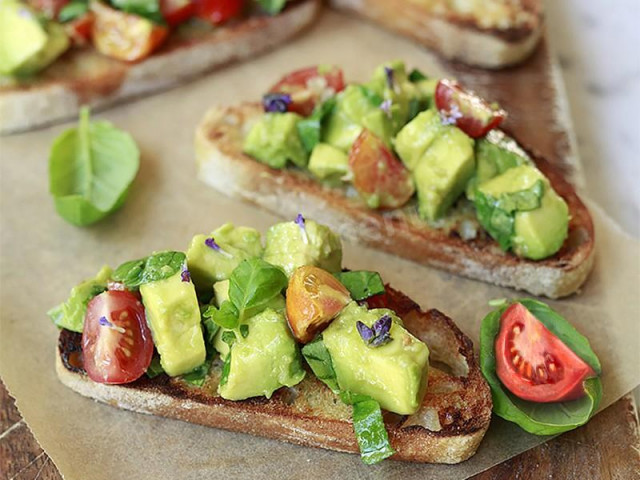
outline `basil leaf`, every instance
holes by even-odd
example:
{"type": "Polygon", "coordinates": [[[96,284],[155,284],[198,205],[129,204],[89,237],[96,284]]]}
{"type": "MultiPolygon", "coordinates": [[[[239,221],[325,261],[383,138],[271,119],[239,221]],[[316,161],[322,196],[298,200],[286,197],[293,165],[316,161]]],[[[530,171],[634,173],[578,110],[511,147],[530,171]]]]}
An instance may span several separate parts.
{"type": "Polygon", "coordinates": [[[258,258],[250,258],[242,261],[234,270],[229,279],[229,298],[236,308],[238,313],[239,321],[257,314],[275,297],[287,286],[288,282],[286,275],[278,268],[258,258]]]}
{"type": "Polygon", "coordinates": [[[381,278],[377,272],[365,271],[349,271],[335,274],[336,278],[349,290],[353,299],[359,301],[385,292],[385,288],[381,278]]]}
{"type": "Polygon", "coordinates": [[[409,81],[413,83],[424,80],[426,80],[429,78],[423,73],[418,69],[414,69],[409,73],[408,77],[409,81]]]}
{"type": "Polygon", "coordinates": [[[219,309],[212,306],[208,307],[206,314],[210,316],[211,320],[220,327],[227,329],[234,329],[238,327],[239,320],[238,317],[238,312],[236,308],[229,300],[225,300],[219,309]]]}
{"type": "Polygon", "coordinates": [[[62,23],[66,23],[82,16],[87,13],[88,9],[88,0],[73,0],[63,7],[58,14],[57,20],[62,23]]]}
{"type": "Polygon", "coordinates": [[[212,317],[214,313],[218,311],[218,309],[210,305],[208,305],[201,313],[201,320],[204,327],[204,338],[207,351],[209,351],[213,349],[214,340],[215,336],[221,327],[214,321],[212,317]]]}
{"type": "Polygon", "coordinates": [[[160,363],[160,359],[159,355],[155,354],[152,358],[151,362],[145,373],[149,378],[153,378],[165,372],[162,367],[160,363]]]}
{"type": "Polygon", "coordinates": [[[364,85],[358,85],[358,87],[362,93],[370,102],[373,106],[378,107],[383,103],[383,99],[380,95],[370,88],[364,85]]]}
{"type": "Polygon", "coordinates": [[[315,107],[313,112],[310,116],[299,121],[296,126],[302,143],[306,151],[310,153],[313,149],[320,141],[323,122],[334,110],[336,103],[335,97],[332,97],[315,107]]]}
{"type": "Polygon", "coordinates": [[[49,189],[54,199],[56,210],[61,217],[74,225],[83,226],[94,223],[117,209],[123,204],[131,184],[137,173],[139,166],[139,150],[129,134],[117,129],[107,122],[89,122],[89,108],[82,107],[78,127],[67,130],[57,137],[52,146],[49,159],[49,189]]]}
{"type": "Polygon", "coordinates": [[[144,258],[127,262],[119,266],[113,273],[113,279],[122,283],[129,289],[134,289],[144,284],[165,279],[170,277],[182,270],[186,260],[186,256],[183,252],[169,251],[152,254],[144,258]]]}
{"type": "Polygon", "coordinates": [[[86,313],[88,303],[96,296],[107,290],[107,283],[111,276],[112,271],[108,266],[104,266],[93,279],[84,281],[72,288],[68,299],[63,303],[49,310],[47,314],[57,327],[80,333],[83,331],[84,318],[86,313]]]}
{"type": "Polygon", "coordinates": [[[274,15],[278,13],[283,9],[287,2],[287,0],[255,0],[258,5],[260,6],[262,10],[269,14],[274,15]]]}
{"type": "Polygon", "coordinates": [[[406,123],[407,123],[413,119],[423,110],[423,106],[421,104],[420,100],[416,98],[412,98],[409,100],[408,109],[409,109],[408,114],[408,118],[406,123]]]}
{"type": "Polygon", "coordinates": [[[225,360],[222,368],[221,377],[219,383],[220,387],[226,384],[227,383],[230,370],[232,351],[230,350],[225,360]]]}
{"type": "Polygon", "coordinates": [[[182,379],[191,385],[200,386],[204,385],[210,369],[212,361],[211,359],[207,359],[204,363],[190,372],[186,374],[182,375],[182,379]]]}
{"type": "Polygon", "coordinates": [[[349,392],[343,392],[340,396],[344,402],[353,406],[352,420],[363,463],[368,464],[375,464],[387,458],[395,453],[389,442],[388,436],[383,419],[380,405],[370,397],[349,392]]]}
{"type": "Polygon", "coordinates": [[[248,336],[249,332],[249,326],[245,324],[239,326],[239,330],[242,337],[245,338],[248,336]]]}
{"type": "MultiPolygon", "coordinates": [[[[579,399],[567,402],[549,403],[540,403],[523,400],[515,396],[503,386],[496,373],[495,341],[500,329],[500,319],[508,304],[488,314],[482,321],[480,336],[480,360],[482,372],[491,388],[495,414],[517,424],[527,432],[539,435],[552,435],[571,430],[586,423],[595,412],[601,400],[602,394],[602,385],[599,377],[587,379],[584,383],[586,395],[579,399]]],[[[591,349],[587,340],[581,335],[563,318],[546,305],[531,299],[520,299],[512,302],[520,302],[554,334],[558,336],[563,342],[599,374],[601,370],[597,357],[591,349]]]]}
{"type": "Polygon", "coordinates": [[[316,377],[328,386],[336,395],[340,390],[331,357],[324,343],[321,334],[318,338],[307,344],[300,350],[316,377]]]}
{"type": "Polygon", "coordinates": [[[234,332],[230,330],[227,330],[222,333],[221,337],[222,341],[228,345],[230,347],[234,344],[237,338],[234,332]]]}
{"type": "Polygon", "coordinates": [[[159,0],[111,0],[112,6],[119,10],[129,13],[134,14],[152,21],[159,24],[164,24],[165,22],[160,10],[159,0]]]}

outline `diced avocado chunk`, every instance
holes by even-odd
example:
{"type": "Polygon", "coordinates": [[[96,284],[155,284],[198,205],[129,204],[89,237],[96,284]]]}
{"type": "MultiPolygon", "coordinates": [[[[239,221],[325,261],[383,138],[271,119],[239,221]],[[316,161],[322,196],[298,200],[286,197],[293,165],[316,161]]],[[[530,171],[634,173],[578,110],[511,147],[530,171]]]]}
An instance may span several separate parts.
{"type": "Polygon", "coordinates": [[[84,319],[89,301],[94,297],[107,289],[107,283],[110,279],[112,272],[111,267],[104,265],[94,278],[84,281],[72,288],[69,297],[66,301],[47,312],[50,317],[54,322],[57,327],[80,333],[83,331],[84,319]]]}
{"type": "Polygon", "coordinates": [[[435,109],[429,109],[419,114],[402,128],[395,139],[395,149],[398,155],[405,165],[410,170],[414,170],[420,160],[443,128],[440,116],[435,109]]]}
{"type": "Polygon", "coordinates": [[[423,107],[418,105],[420,102],[420,94],[417,89],[415,84],[410,81],[407,74],[404,62],[399,60],[395,60],[383,64],[377,67],[368,86],[386,101],[391,102],[391,129],[393,134],[397,133],[408,121],[411,114],[415,115],[423,107]],[[413,102],[417,103],[412,107],[413,102]],[[416,111],[411,112],[412,108],[416,111]]]}
{"type": "Polygon", "coordinates": [[[414,178],[418,195],[419,212],[420,216],[432,221],[444,215],[464,190],[474,171],[475,165],[473,151],[473,140],[456,127],[452,126],[444,126],[420,160],[414,170],[414,178]]]}
{"type": "Polygon", "coordinates": [[[531,160],[524,150],[522,150],[515,140],[508,136],[502,131],[493,129],[486,136],[486,137],[478,140],[475,145],[476,165],[476,172],[469,182],[466,189],[466,196],[472,201],[477,187],[477,186],[504,172],[509,169],[524,164],[531,164],[531,160]]]}
{"type": "Polygon", "coordinates": [[[243,151],[261,162],[278,169],[284,168],[289,161],[300,167],[306,167],[308,159],[307,153],[299,137],[297,123],[303,118],[299,115],[291,112],[284,113],[266,113],[254,124],[244,142],[243,151]]]}
{"type": "Polygon", "coordinates": [[[314,148],[311,154],[308,167],[311,173],[318,179],[328,181],[339,181],[349,172],[348,157],[343,151],[326,143],[318,143],[314,148]]]}
{"type": "Polygon", "coordinates": [[[439,80],[438,78],[429,78],[431,79],[426,79],[415,82],[414,83],[419,100],[424,104],[430,107],[434,106],[434,102],[435,90],[439,80]]]}
{"type": "Polygon", "coordinates": [[[311,265],[319,267],[333,273],[341,271],[342,249],[340,237],[324,225],[319,224],[311,220],[307,220],[303,228],[294,222],[284,222],[276,224],[270,227],[266,234],[266,245],[263,258],[268,263],[282,268],[286,275],[290,278],[296,268],[306,265],[311,265]]]}
{"type": "Polygon", "coordinates": [[[44,69],[69,47],[70,41],[62,26],[54,22],[39,19],[36,13],[26,3],[9,0],[3,0],[0,4],[0,73],[10,75],[29,75],[44,69]]]}
{"type": "Polygon", "coordinates": [[[376,309],[370,310],[353,302],[344,308],[338,316],[323,332],[323,340],[332,360],[338,383],[341,390],[369,396],[378,402],[382,408],[398,414],[405,415],[415,413],[422,403],[427,386],[429,350],[425,344],[415,337],[404,328],[401,321],[392,311],[385,309],[376,309]],[[370,327],[385,314],[392,317],[392,325],[390,331],[391,342],[375,347],[369,346],[361,337],[356,326],[358,320],[370,327]]]}
{"type": "Polygon", "coordinates": [[[224,301],[229,300],[229,283],[230,283],[228,279],[216,282],[213,286],[215,302],[218,307],[220,307],[224,301]]]}
{"type": "Polygon", "coordinates": [[[140,291],[145,309],[147,321],[151,330],[155,346],[160,356],[161,366],[168,375],[175,376],[189,372],[202,364],[205,360],[206,352],[201,323],[201,316],[194,286],[191,282],[182,281],[181,271],[165,279],[140,285],[140,291]]]}
{"type": "Polygon", "coordinates": [[[236,227],[230,223],[226,223],[208,235],[201,234],[194,236],[187,251],[187,262],[191,277],[199,292],[210,291],[214,283],[227,279],[242,260],[262,256],[261,233],[251,227],[236,227]],[[220,249],[216,250],[207,244],[213,239],[220,249]]]}
{"type": "Polygon", "coordinates": [[[219,384],[218,393],[224,398],[230,400],[243,400],[251,397],[262,396],[270,397],[274,391],[284,386],[291,387],[301,382],[305,375],[297,345],[290,331],[284,314],[273,309],[269,308],[247,320],[248,332],[246,338],[238,335],[230,350],[229,368],[226,382],[219,384]]]}
{"type": "Polygon", "coordinates": [[[495,237],[496,233],[506,235],[511,234],[510,245],[517,255],[534,260],[545,258],[558,251],[568,235],[569,211],[566,203],[553,189],[544,175],[532,165],[521,165],[510,169],[479,186],[476,195],[475,202],[481,224],[495,237]],[[522,198],[529,198],[533,195],[531,191],[535,190],[536,184],[542,184],[541,196],[537,204],[524,207],[522,198]],[[506,219],[499,224],[495,219],[506,219]],[[512,206],[505,211],[507,203],[512,206]],[[493,210],[488,209],[487,205],[492,206],[493,210]],[[509,218],[514,218],[510,225],[509,218]]]}

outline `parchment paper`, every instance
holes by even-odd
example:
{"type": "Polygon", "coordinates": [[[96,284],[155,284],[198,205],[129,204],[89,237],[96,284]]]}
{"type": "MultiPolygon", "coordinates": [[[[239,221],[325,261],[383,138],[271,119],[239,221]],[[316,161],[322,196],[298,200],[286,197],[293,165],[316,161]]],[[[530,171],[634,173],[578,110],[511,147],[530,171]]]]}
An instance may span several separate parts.
{"type": "MultiPolygon", "coordinates": [[[[192,142],[194,128],[209,105],[256,98],[285,71],[312,64],[335,63],[345,66],[347,78],[366,79],[379,62],[398,57],[429,72],[440,71],[435,59],[423,50],[365,24],[328,13],[310,34],[281,50],[161,95],[97,115],[132,133],[142,151],[141,169],[124,209],[91,228],[74,228],[58,217],[48,194],[47,160],[50,143],[66,126],[0,139],[1,276],[0,281],[0,373],[35,435],[67,480],[133,479],[276,478],[291,479],[314,478],[463,478],[482,471],[546,440],[527,434],[514,425],[495,419],[475,458],[456,466],[415,465],[389,461],[374,467],[364,467],[357,456],[312,449],[119,410],[87,400],[58,383],[53,367],[57,333],[44,312],[67,297],[69,289],[82,279],[93,276],[104,263],[115,265],[158,249],[185,249],[193,234],[210,231],[227,220],[264,229],[280,219],[229,199],[196,181],[192,142]]],[[[640,383],[639,344],[640,244],[625,234],[594,205],[590,205],[596,223],[598,251],[595,270],[581,294],[552,304],[589,338],[603,365],[604,408],[640,383]]],[[[435,307],[449,314],[477,345],[480,319],[489,311],[488,299],[518,295],[513,291],[459,278],[355,245],[345,245],[345,266],[379,270],[385,279],[417,300],[424,307],[435,307]]]]}

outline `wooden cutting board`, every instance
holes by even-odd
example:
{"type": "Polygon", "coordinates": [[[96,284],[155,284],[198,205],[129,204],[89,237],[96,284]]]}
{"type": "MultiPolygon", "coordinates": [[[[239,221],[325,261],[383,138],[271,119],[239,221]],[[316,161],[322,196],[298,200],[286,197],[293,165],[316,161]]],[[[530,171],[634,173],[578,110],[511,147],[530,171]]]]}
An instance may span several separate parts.
{"type": "MultiPolygon", "coordinates": [[[[599,478],[608,479],[627,479],[640,478],[640,437],[635,407],[632,397],[628,395],[604,410],[585,426],[522,454],[475,477],[477,480],[572,478],[579,479],[599,478]]],[[[498,72],[490,72],[472,68],[459,64],[447,64],[446,68],[462,82],[489,98],[497,101],[511,114],[506,125],[526,146],[536,145],[538,152],[560,167],[576,184],[581,185],[582,177],[579,164],[573,152],[569,126],[563,115],[562,103],[564,97],[554,72],[554,63],[544,38],[534,56],[522,66],[498,72]]],[[[0,480],[62,479],[55,466],[33,437],[4,387],[0,382],[0,480]]]]}

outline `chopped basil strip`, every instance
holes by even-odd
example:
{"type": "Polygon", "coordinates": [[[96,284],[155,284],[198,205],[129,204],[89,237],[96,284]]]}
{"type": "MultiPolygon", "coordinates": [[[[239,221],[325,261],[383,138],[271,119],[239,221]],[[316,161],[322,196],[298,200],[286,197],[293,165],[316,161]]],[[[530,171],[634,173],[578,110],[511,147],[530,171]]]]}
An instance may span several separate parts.
{"type": "Polygon", "coordinates": [[[204,385],[212,363],[211,359],[207,359],[204,363],[190,372],[186,374],[182,375],[182,379],[191,385],[200,386],[204,385]]]}
{"type": "Polygon", "coordinates": [[[409,74],[408,77],[409,81],[413,82],[413,83],[424,80],[427,80],[428,78],[424,73],[417,69],[413,69],[409,74]]]}
{"type": "Polygon", "coordinates": [[[340,390],[331,357],[323,341],[322,336],[320,336],[304,346],[301,351],[303,355],[316,377],[327,385],[336,395],[340,390]]]}
{"type": "Polygon", "coordinates": [[[353,406],[352,420],[363,463],[368,464],[375,464],[396,453],[391,446],[388,437],[379,403],[365,395],[354,394],[350,392],[343,392],[339,395],[344,402],[353,406]]]}
{"type": "Polygon", "coordinates": [[[385,288],[381,278],[377,272],[365,271],[349,271],[335,274],[336,278],[348,289],[353,299],[357,301],[363,300],[372,296],[380,294],[385,292],[385,288]]]}
{"type": "Polygon", "coordinates": [[[286,4],[288,0],[255,0],[258,5],[260,6],[262,10],[271,15],[274,15],[282,11],[286,4]]]}
{"type": "Polygon", "coordinates": [[[374,105],[372,106],[378,107],[382,104],[383,98],[373,90],[363,85],[358,85],[358,87],[361,91],[364,96],[374,105]]]}
{"type": "Polygon", "coordinates": [[[70,22],[71,21],[82,16],[88,12],[88,0],[73,0],[63,7],[58,14],[57,20],[62,23],[70,22]]]}
{"type": "Polygon", "coordinates": [[[148,257],[127,262],[119,266],[113,273],[113,280],[123,283],[128,289],[135,289],[144,284],[165,279],[170,277],[181,271],[186,260],[185,254],[181,252],[171,251],[167,251],[154,254],[148,257]]]}
{"type": "Polygon", "coordinates": [[[244,324],[239,326],[239,331],[243,338],[245,338],[248,336],[249,332],[249,326],[244,324]]]}
{"type": "Polygon", "coordinates": [[[335,97],[332,97],[316,106],[310,116],[299,121],[296,126],[301,141],[306,151],[310,153],[313,149],[320,141],[323,123],[330,115],[333,111],[336,105],[336,101],[335,97]]]}
{"type": "Polygon", "coordinates": [[[227,329],[234,329],[238,327],[239,320],[238,317],[238,312],[234,305],[228,300],[224,301],[219,309],[213,306],[209,306],[205,311],[204,315],[212,320],[217,326],[227,329]]]}
{"type": "Polygon", "coordinates": [[[164,18],[161,13],[159,0],[111,0],[112,6],[119,10],[129,13],[137,15],[152,21],[158,24],[164,24],[165,22],[164,18]]]}
{"type": "Polygon", "coordinates": [[[221,377],[219,382],[220,386],[226,385],[230,371],[230,370],[232,351],[230,350],[224,362],[222,369],[221,377]]]}
{"type": "Polygon", "coordinates": [[[235,333],[231,330],[227,330],[222,333],[221,337],[222,341],[228,345],[230,347],[234,344],[237,338],[235,333]]]}
{"type": "Polygon", "coordinates": [[[485,194],[479,189],[475,194],[475,202],[478,219],[487,231],[499,244],[502,249],[506,251],[512,246],[512,240],[515,230],[515,214],[520,211],[534,210],[540,206],[542,197],[544,193],[544,183],[539,179],[531,188],[517,192],[501,194],[498,198],[485,194]]]}
{"type": "Polygon", "coordinates": [[[213,347],[214,338],[218,331],[219,331],[220,327],[212,318],[214,314],[217,310],[215,307],[208,305],[201,313],[202,324],[204,325],[204,334],[205,344],[207,348],[207,352],[214,348],[213,347]]]}
{"type": "Polygon", "coordinates": [[[153,378],[159,375],[164,373],[164,369],[162,367],[160,363],[160,357],[156,354],[152,357],[152,361],[146,371],[146,375],[150,378],[153,378]]]}

